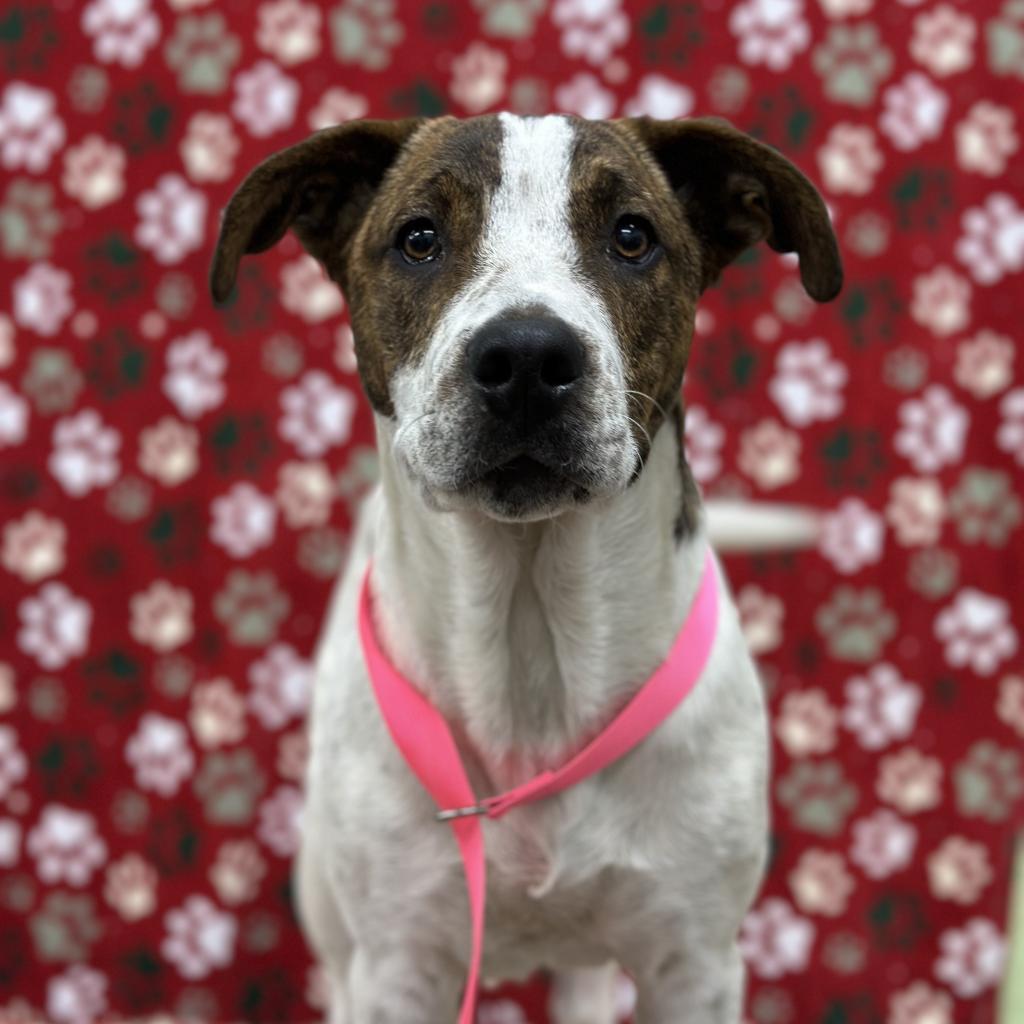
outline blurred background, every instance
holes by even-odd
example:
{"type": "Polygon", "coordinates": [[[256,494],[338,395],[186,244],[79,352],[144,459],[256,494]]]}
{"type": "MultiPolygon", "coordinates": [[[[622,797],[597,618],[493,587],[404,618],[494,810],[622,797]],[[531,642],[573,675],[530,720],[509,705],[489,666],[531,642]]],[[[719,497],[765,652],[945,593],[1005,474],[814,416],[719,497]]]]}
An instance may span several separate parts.
{"type": "MultiPolygon", "coordinates": [[[[358,386],[344,301],[292,238],[244,265],[234,301],[215,311],[204,283],[221,207],[249,167],[315,129],[356,117],[565,111],[587,116],[720,114],[784,151],[819,185],[832,211],[848,278],[837,302],[817,309],[803,295],[792,262],[759,248],[732,267],[703,303],[685,389],[690,462],[706,494],[804,502],[827,513],[819,551],[729,559],[727,568],[771,698],[776,742],[771,875],[741,934],[750,974],[747,1021],[770,1024],[989,1024],[1009,957],[1010,870],[1024,805],[1024,525],[1024,384],[1020,295],[1024,279],[1024,4],[1019,0],[688,0],[475,0],[471,2],[67,0],[0,4],[0,1022],[314,1020],[324,989],[295,925],[288,875],[300,816],[310,660],[332,583],[344,559],[354,508],[376,475],[371,418],[358,386]]],[[[487,994],[482,1024],[545,1024],[544,980],[487,994]]],[[[1019,986],[1001,1021],[1024,1022],[1019,986]]]]}

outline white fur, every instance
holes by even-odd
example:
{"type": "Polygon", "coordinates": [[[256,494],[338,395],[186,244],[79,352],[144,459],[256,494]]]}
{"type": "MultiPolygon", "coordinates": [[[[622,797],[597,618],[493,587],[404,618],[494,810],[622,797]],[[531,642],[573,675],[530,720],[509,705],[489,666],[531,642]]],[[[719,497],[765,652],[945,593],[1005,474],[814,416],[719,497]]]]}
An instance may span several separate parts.
{"type": "MultiPolygon", "coordinates": [[[[386,732],[373,698],[355,632],[357,588],[371,560],[380,640],[392,660],[449,719],[477,794],[499,792],[559,763],[605,722],[666,655],[695,594],[707,542],[703,530],[677,544],[670,529],[682,501],[677,443],[669,423],[659,430],[641,478],[549,520],[519,524],[500,523],[469,507],[443,511],[426,498],[408,415],[422,415],[430,374],[400,388],[398,425],[377,419],[382,481],[366,504],[322,637],[311,721],[312,751],[298,885],[302,920],[330,978],[333,1021],[348,1024],[447,1024],[454,1018],[469,951],[469,912],[456,845],[386,732]]],[[[761,690],[723,579],[718,630],[707,666],[693,693],[653,735],[614,766],[557,796],[484,823],[489,867],[485,976],[517,979],[543,966],[559,972],[552,1008],[556,1024],[610,1024],[613,961],[637,980],[640,1024],[738,1024],[743,973],[734,938],[760,878],[767,838],[767,734],[761,690]]],[[[447,318],[426,360],[436,375],[474,323],[528,295],[554,304],[561,315],[583,325],[605,368],[609,422],[624,413],[621,373],[603,306],[572,274],[570,254],[548,246],[552,217],[562,216],[569,130],[559,118],[525,123],[507,119],[503,192],[496,197],[487,229],[532,258],[525,270],[496,252],[447,318]]]]}

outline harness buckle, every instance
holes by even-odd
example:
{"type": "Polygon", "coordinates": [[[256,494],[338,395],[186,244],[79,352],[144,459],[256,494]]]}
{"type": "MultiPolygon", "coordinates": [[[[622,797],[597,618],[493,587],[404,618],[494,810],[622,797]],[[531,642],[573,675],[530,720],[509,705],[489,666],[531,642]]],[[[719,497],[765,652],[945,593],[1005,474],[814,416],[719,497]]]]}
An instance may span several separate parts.
{"type": "Polygon", "coordinates": [[[471,806],[438,811],[435,815],[435,820],[439,822],[446,822],[467,817],[487,815],[487,807],[481,804],[471,806]]]}

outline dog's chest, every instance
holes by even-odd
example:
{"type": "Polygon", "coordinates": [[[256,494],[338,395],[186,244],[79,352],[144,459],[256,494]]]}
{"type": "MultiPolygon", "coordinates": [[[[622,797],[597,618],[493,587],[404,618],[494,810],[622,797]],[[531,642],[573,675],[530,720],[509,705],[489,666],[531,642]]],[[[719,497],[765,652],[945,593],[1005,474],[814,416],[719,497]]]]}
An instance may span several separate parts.
{"type": "Polygon", "coordinates": [[[608,883],[595,878],[565,890],[558,889],[538,899],[523,890],[512,887],[505,890],[500,884],[490,890],[485,948],[484,971],[509,979],[524,979],[540,968],[598,965],[612,956],[603,909],[602,888],[608,883]]]}
{"type": "MultiPolygon", "coordinates": [[[[493,823],[485,830],[489,868],[486,964],[505,977],[527,976],[541,966],[566,966],[598,964],[609,958],[610,917],[622,912],[617,894],[630,890],[638,897],[644,889],[643,873],[622,864],[592,862],[580,853],[587,844],[586,829],[578,824],[562,828],[513,810],[504,821],[493,823]]],[[[642,905],[642,897],[632,905],[642,905]]]]}

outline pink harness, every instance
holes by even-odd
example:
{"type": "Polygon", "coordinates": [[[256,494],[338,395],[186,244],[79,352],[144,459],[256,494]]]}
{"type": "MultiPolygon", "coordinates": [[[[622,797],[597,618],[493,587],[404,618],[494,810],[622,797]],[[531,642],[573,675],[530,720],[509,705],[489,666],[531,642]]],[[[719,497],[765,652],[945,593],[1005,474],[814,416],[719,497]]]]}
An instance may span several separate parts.
{"type": "Polygon", "coordinates": [[[392,665],[379,646],[373,625],[368,569],[362,585],[359,609],[359,631],[364,656],[380,710],[393,739],[409,766],[439,808],[436,819],[450,824],[462,858],[469,899],[472,927],[472,945],[468,976],[457,1024],[473,1024],[483,942],[486,887],[486,860],[480,816],[498,818],[519,804],[551,796],[602,770],[639,744],[684,700],[700,677],[710,653],[717,626],[717,579],[712,556],[708,551],[697,596],[667,658],[610,724],[560,769],[544,772],[510,791],[479,800],[473,792],[456,745],[444,717],[392,665]]]}

